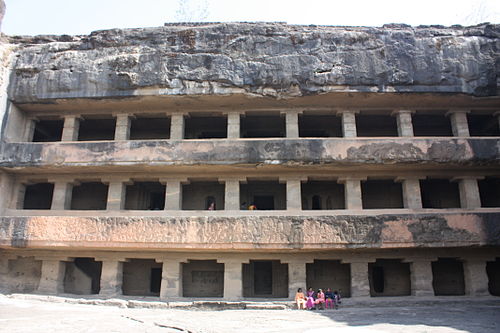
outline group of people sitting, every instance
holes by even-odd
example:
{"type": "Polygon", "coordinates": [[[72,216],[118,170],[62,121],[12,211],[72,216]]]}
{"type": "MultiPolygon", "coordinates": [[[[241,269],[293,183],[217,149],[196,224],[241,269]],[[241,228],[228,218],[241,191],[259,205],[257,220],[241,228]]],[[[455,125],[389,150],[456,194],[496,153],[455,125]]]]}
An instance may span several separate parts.
{"type": "Polygon", "coordinates": [[[318,310],[329,309],[338,309],[338,307],[341,302],[341,296],[339,291],[332,291],[329,287],[324,293],[322,289],[320,289],[316,292],[310,287],[304,295],[302,288],[299,288],[296,294],[295,299],[298,309],[318,310]]]}

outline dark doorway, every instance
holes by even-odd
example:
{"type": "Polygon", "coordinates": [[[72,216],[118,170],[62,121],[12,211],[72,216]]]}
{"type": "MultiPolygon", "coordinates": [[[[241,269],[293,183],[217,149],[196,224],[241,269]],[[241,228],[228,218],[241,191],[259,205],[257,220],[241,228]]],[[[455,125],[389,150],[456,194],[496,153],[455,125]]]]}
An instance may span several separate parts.
{"type": "Polygon", "coordinates": [[[84,294],[98,294],[100,290],[100,281],[102,269],[102,262],[97,261],[93,258],[83,258],[75,258],[73,262],[67,262],[66,265],[64,281],[64,291],[67,293],[86,295],[84,294]]]}
{"type": "Polygon", "coordinates": [[[372,274],[373,288],[376,293],[383,293],[384,291],[384,268],[379,266],[376,266],[372,268],[372,274]]]}
{"type": "Polygon", "coordinates": [[[41,120],[36,123],[32,142],[50,142],[61,141],[62,134],[64,122],[64,120],[41,120]]]}
{"type": "Polygon", "coordinates": [[[162,268],[157,267],[151,269],[151,275],[150,292],[155,294],[160,293],[161,284],[162,276],[162,268]]]}
{"type": "Polygon", "coordinates": [[[273,283],[272,274],[272,262],[268,261],[264,261],[260,262],[254,262],[254,295],[272,295],[272,287],[273,283]]]}
{"type": "Polygon", "coordinates": [[[500,258],[496,258],[496,260],[492,262],[487,262],[486,267],[487,274],[488,278],[488,288],[491,295],[496,296],[500,296],[500,258]]]}
{"type": "Polygon", "coordinates": [[[262,210],[274,210],[274,196],[254,196],[254,198],[253,202],[257,208],[257,209],[262,210]]]}
{"type": "Polygon", "coordinates": [[[453,258],[439,258],[439,261],[432,262],[433,284],[434,292],[436,296],[463,295],[465,294],[465,287],[464,276],[463,263],[453,258]]]}
{"type": "Polygon", "coordinates": [[[223,297],[224,289],[224,264],[219,263],[215,260],[189,260],[189,263],[182,263],[182,277],[183,297],[223,297]]]}
{"type": "Polygon", "coordinates": [[[315,290],[321,289],[325,290],[330,287],[333,290],[341,290],[341,295],[344,297],[350,297],[351,276],[350,273],[350,264],[343,264],[338,260],[314,260],[314,263],[306,263],[306,283],[308,288],[311,287],[315,290]]]}

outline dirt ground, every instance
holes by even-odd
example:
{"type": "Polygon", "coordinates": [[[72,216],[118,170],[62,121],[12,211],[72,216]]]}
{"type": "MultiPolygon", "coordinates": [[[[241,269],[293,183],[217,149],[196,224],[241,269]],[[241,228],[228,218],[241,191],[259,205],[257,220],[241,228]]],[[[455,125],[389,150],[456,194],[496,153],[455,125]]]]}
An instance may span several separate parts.
{"type": "Polygon", "coordinates": [[[500,332],[500,300],[491,299],[466,302],[464,298],[441,302],[410,302],[396,303],[392,306],[388,303],[350,305],[347,299],[339,310],[308,311],[290,310],[195,310],[144,308],[126,308],[114,306],[71,304],[60,301],[56,302],[39,299],[25,299],[0,294],[0,332],[165,332],[221,333],[232,332],[285,332],[289,333],[308,332],[406,332],[476,332],[487,333],[500,332]]]}

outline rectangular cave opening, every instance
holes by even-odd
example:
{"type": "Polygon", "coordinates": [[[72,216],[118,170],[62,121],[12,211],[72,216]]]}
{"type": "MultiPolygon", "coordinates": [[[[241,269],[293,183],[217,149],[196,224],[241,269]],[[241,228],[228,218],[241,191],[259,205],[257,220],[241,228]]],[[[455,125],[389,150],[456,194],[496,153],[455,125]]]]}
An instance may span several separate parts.
{"type": "Polygon", "coordinates": [[[500,136],[500,132],[498,116],[494,116],[491,114],[480,114],[468,113],[467,116],[468,123],[470,136],[500,136]]]}
{"type": "Polygon", "coordinates": [[[25,189],[23,205],[23,209],[51,209],[52,200],[54,187],[54,183],[38,183],[26,185],[25,189]]]}
{"type": "Polygon", "coordinates": [[[301,184],[302,209],[305,210],[324,210],[345,209],[344,185],[333,181],[320,181],[310,180],[307,182],[301,184]]]}
{"type": "Polygon", "coordinates": [[[403,201],[402,186],[401,184],[389,179],[370,179],[361,182],[362,202],[363,209],[374,209],[397,208],[403,208],[404,206],[403,201]]]}
{"type": "Polygon", "coordinates": [[[437,261],[432,262],[433,286],[435,296],[465,295],[465,287],[463,263],[455,258],[439,258],[437,261]]]}
{"type": "Polygon", "coordinates": [[[157,262],[153,259],[129,259],[128,261],[123,263],[123,282],[122,289],[124,295],[143,296],[160,296],[161,280],[161,273],[158,279],[158,271],[162,271],[162,264],[157,262]]]}
{"type": "Polygon", "coordinates": [[[93,258],[80,257],[82,258],[75,258],[73,262],[66,262],[64,281],[64,292],[67,293],[82,295],[99,294],[100,288],[100,283],[102,268],[102,262],[97,261],[93,258]]]}
{"type": "Polygon", "coordinates": [[[183,297],[223,297],[224,289],[224,264],[219,263],[215,260],[189,260],[189,263],[182,263],[182,283],[183,297]]]}
{"type": "Polygon", "coordinates": [[[171,118],[166,116],[160,117],[157,115],[137,115],[131,119],[130,126],[130,140],[140,140],[163,139],[170,139],[170,134],[171,118]]]}
{"type": "Polygon", "coordinates": [[[107,205],[108,185],[104,184],[101,182],[83,182],[78,185],[74,185],[72,190],[71,203],[71,210],[105,210],[107,205]]]}
{"type": "Polygon", "coordinates": [[[41,120],[35,122],[35,127],[33,135],[33,142],[52,142],[61,141],[64,123],[64,120],[60,119],[53,119],[55,120],[49,119],[45,120],[41,119],[41,120]]]}
{"type": "Polygon", "coordinates": [[[114,140],[115,128],[116,123],[116,119],[110,116],[103,116],[99,117],[93,116],[84,116],[79,122],[78,141],[86,141],[109,140],[114,140]]]}
{"type": "Polygon", "coordinates": [[[460,197],[458,184],[456,182],[452,182],[448,179],[426,179],[424,180],[420,180],[421,195],[423,208],[434,208],[438,209],[447,208],[460,208],[460,197]]]}
{"type": "Polygon", "coordinates": [[[227,116],[215,114],[207,115],[192,114],[191,112],[190,116],[184,118],[185,125],[184,134],[184,139],[208,139],[227,138],[227,116]]]}
{"type": "Polygon", "coordinates": [[[245,115],[240,117],[240,136],[243,138],[261,138],[286,137],[286,130],[285,117],[277,112],[255,113],[250,112],[245,115]]]}
{"type": "Polygon", "coordinates": [[[304,113],[299,115],[299,137],[343,137],[341,118],[335,115],[324,115],[304,113]]]}
{"type": "Polygon", "coordinates": [[[315,262],[306,264],[306,280],[307,288],[311,288],[315,291],[321,288],[325,292],[329,287],[333,291],[338,291],[344,297],[350,297],[351,291],[351,279],[350,264],[342,264],[340,260],[314,260],[315,262]]]}
{"type": "Polygon", "coordinates": [[[224,210],[225,202],[225,185],[215,181],[211,181],[191,180],[189,184],[182,184],[182,210],[224,210]]]}
{"type": "Polygon", "coordinates": [[[448,137],[453,135],[450,119],[443,113],[427,113],[418,111],[412,115],[412,121],[414,133],[415,136],[443,136],[448,137]]]}
{"type": "Polygon", "coordinates": [[[481,206],[484,207],[500,207],[500,177],[485,177],[487,178],[478,181],[479,190],[480,194],[481,206]]]}
{"type": "Polygon", "coordinates": [[[491,295],[496,296],[500,296],[500,258],[495,258],[495,261],[491,261],[487,262],[486,267],[487,274],[488,278],[488,289],[491,295]]]}
{"type": "Polygon", "coordinates": [[[388,114],[372,114],[360,113],[356,115],[356,121],[357,137],[398,137],[397,121],[395,117],[388,114]]]}
{"type": "Polygon", "coordinates": [[[157,181],[134,181],[132,185],[127,185],[125,191],[125,210],[163,210],[165,205],[165,198],[166,186],[157,181]]]}
{"type": "Polygon", "coordinates": [[[288,264],[283,264],[278,260],[251,260],[249,264],[243,264],[243,297],[268,298],[288,298],[288,264]]]}
{"type": "Polygon", "coordinates": [[[281,184],[277,181],[254,180],[250,180],[245,184],[240,182],[240,205],[242,210],[250,209],[263,210],[286,210],[286,184],[281,184]]]}
{"type": "Polygon", "coordinates": [[[369,263],[368,267],[370,288],[370,294],[372,297],[377,296],[407,296],[411,295],[411,287],[410,264],[401,262],[401,259],[377,259],[375,263],[369,263]]]}

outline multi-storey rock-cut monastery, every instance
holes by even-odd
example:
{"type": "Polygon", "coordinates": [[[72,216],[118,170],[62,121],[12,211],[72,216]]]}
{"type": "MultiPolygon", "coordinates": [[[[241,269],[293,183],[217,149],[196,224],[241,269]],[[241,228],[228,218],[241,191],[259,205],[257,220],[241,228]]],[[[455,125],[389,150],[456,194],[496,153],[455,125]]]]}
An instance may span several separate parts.
{"type": "Polygon", "coordinates": [[[488,24],[466,27],[388,25],[380,28],[360,27],[295,26],[278,23],[216,23],[208,24],[174,24],[156,28],[97,31],[87,36],[3,36],[1,47],[0,156],[0,289],[5,292],[114,296],[150,296],[165,300],[197,299],[240,300],[260,298],[285,299],[293,297],[298,287],[341,289],[343,297],[471,295],[500,295],[500,56],[500,26],[488,24]]]}

